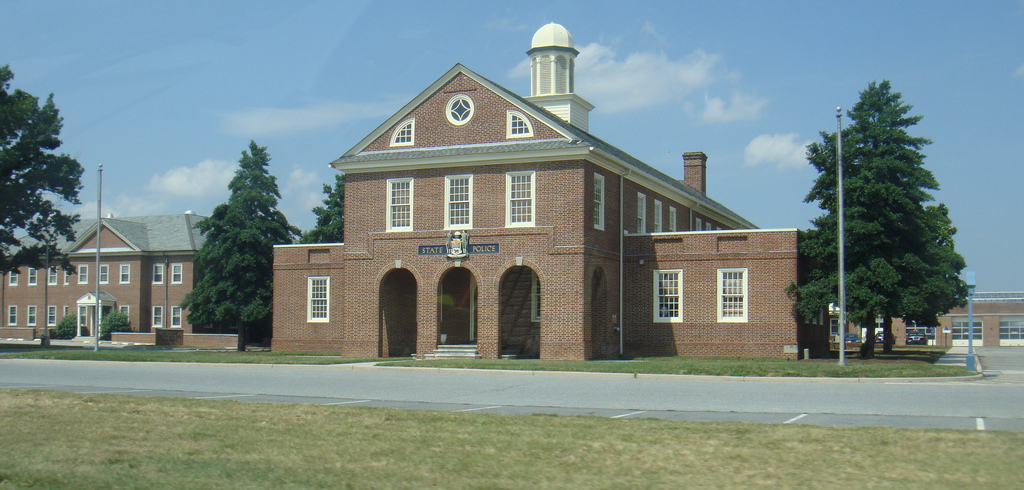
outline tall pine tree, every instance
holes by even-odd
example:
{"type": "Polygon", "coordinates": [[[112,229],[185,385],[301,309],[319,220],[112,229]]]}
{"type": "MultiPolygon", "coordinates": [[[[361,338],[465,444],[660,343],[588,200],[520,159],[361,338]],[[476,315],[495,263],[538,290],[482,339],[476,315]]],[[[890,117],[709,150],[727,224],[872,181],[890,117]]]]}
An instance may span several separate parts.
{"type": "Polygon", "coordinates": [[[299,232],[276,207],[280,196],[275,177],[269,174],[267,168],[270,158],[265,148],[251,141],[248,152],[243,150],[235,175],[228,185],[231,192],[228,201],[217,206],[210,217],[199,222],[197,226],[205,235],[205,242],[195,256],[200,276],[195,288],[188,294],[183,304],[189,311],[189,321],[195,324],[238,325],[238,350],[244,351],[248,335],[269,332],[272,309],[272,266],[274,245],[292,243],[299,232]]]}
{"type": "Polygon", "coordinates": [[[344,239],[345,209],[344,197],[345,175],[338,172],[335,176],[335,183],[333,187],[326,184],[323,185],[323,193],[327,196],[322,200],[323,206],[314,207],[313,212],[316,216],[316,226],[302,235],[301,243],[343,243],[344,239]]]}
{"type": "MultiPolygon", "coordinates": [[[[876,319],[881,317],[885,335],[885,351],[891,351],[892,341],[891,327],[893,317],[929,325],[937,325],[937,316],[964,302],[966,287],[958,275],[965,265],[963,258],[955,251],[953,239],[955,232],[944,205],[928,205],[939,186],[932,173],[924,167],[923,147],[931,142],[927,139],[910,135],[908,129],[918,123],[922,116],[908,116],[912,106],[903,103],[901,93],[892,91],[889,81],[871,83],[848,114],[853,123],[842,131],[843,144],[847,317],[853,324],[866,326],[869,332],[860,357],[873,357],[876,319]]],[[[822,141],[808,146],[808,160],[821,173],[804,201],[817,203],[826,213],[812,221],[814,228],[807,231],[801,244],[802,253],[814,259],[819,266],[811,271],[807,283],[798,288],[798,308],[809,317],[831,302],[838,304],[837,202],[836,139],[835,133],[821,132],[822,141]]]]}

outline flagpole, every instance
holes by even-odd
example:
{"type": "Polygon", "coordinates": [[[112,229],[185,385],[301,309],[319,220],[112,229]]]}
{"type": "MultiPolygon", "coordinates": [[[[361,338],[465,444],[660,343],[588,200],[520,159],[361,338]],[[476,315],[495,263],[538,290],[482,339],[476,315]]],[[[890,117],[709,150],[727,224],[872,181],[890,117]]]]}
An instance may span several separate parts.
{"type": "Polygon", "coordinates": [[[837,187],[838,211],[838,243],[839,293],[840,313],[839,326],[840,344],[838,365],[843,366],[847,365],[845,352],[846,312],[845,267],[844,219],[843,177],[842,160],[841,117],[842,107],[836,107],[837,131],[837,165],[838,183],[837,187]]]}
{"type": "Polygon", "coordinates": [[[94,276],[96,280],[95,287],[95,318],[93,336],[94,334],[94,351],[99,351],[99,345],[101,314],[100,283],[99,279],[100,271],[100,259],[102,220],[101,202],[102,198],[102,164],[98,164],[98,171],[97,213],[97,225],[95,245],[96,245],[95,271],[94,276]]]}

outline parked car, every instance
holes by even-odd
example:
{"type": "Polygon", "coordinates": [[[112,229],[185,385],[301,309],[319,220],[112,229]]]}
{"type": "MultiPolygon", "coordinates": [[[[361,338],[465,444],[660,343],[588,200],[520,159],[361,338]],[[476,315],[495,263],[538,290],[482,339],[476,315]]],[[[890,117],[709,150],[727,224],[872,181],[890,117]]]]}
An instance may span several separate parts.
{"type": "Polygon", "coordinates": [[[920,335],[908,335],[905,340],[906,345],[928,345],[928,340],[926,336],[920,335]]]}

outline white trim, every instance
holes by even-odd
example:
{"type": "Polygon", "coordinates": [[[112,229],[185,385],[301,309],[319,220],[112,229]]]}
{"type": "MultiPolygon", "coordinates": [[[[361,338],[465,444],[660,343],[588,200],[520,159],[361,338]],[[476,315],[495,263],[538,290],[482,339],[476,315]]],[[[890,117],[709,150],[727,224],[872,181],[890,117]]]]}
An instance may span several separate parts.
{"type": "Polygon", "coordinates": [[[390,143],[391,147],[413,146],[415,142],[415,118],[410,118],[403,121],[397,125],[391,136],[390,143]],[[400,135],[407,127],[409,128],[408,141],[399,142],[397,141],[400,135]]]}
{"type": "Polygon", "coordinates": [[[654,232],[659,233],[663,231],[662,214],[663,216],[663,205],[660,200],[654,199],[654,213],[653,222],[654,232]]]}
{"type": "Polygon", "coordinates": [[[700,217],[696,217],[694,218],[695,222],[693,227],[693,231],[703,231],[703,221],[700,217]]]}
{"type": "Polygon", "coordinates": [[[166,270],[163,263],[155,263],[153,265],[153,269],[152,284],[164,284],[165,280],[166,270]]]}
{"type": "Polygon", "coordinates": [[[447,101],[444,107],[445,115],[448,122],[456,126],[461,126],[466,124],[472,119],[475,114],[475,106],[472,98],[465,94],[455,94],[447,101]],[[464,108],[468,109],[468,113],[461,119],[454,119],[452,112],[452,106],[460,101],[464,101],[465,103],[464,108]]]}
{"type": "Polygon", "coordinates": [[[151,327],[162,327],[164,318],[163,319],[164,313],[162,305],[153,305],[151,313],[151,327]]]}
{"type": "Polygon", "coordinates": [[[306,294],[307,302],[307,323],[325,323],[329,322],[330,312],[330,276],[312,276],[307,278],[307,290],[306,294]],[[314,311],[314,302],[318,303],[322,302],[322,313],[314,311]],[[315,291],[314,287],[322,288],[322,291],[315,291]],[[322,284],[314,284],[321,282],[322,280],[322,284]]]}
{"type": "Polygon", "coordinates": [[[683,321],[683,269],[667,269],[665,270],[653,270],[652,309],[653,321],[657,323],[679,322],[683,321]],[[666,298],[675,298],[677,305],[677,310],[675,315],[667,316],[663,316],[661,300],[663,296],[666,298]],[[675,280],[674,293],[669,292],[662,295],[662,274],[676,274],[675,280]]]}
{"type": "Polygon", "coordinates": [[[20,272],[16,271],[11,271],[8,276],[8,286],[16,287],[18,285],[20,274],[20,272]]]}
{"type": "Polygon", "coordinates": [[[7,326],[17,326],[18,311],[17,313],[18,307],[17,305],[8,305],[7,313],[7,326]]]}
{"type": "Polygon", "coordinates": [[[77,273],[78,277],[77,282],[79,284],[88,284],[89,266],[88,264],[79,264],[78,266],[77,273]]]}
{"type": "Polygon", "coordinates": [[[56,318],[57,318],[57,305],[47,305],[46,310],[46,326],[51,327],[56,326],[57,322],[56,318]],[[52,322],[50,312],[52,308],[52,322]]]}
{"type": "Polygon", "coordinates": [[[445,177],[445,194],[444,198],[445,214],[445,230],[458,229],[471,229],[473,226],[473,174],[462,174],[460,175],[450,175],[445,177]],[[452,203],[451,198],[452,182],[455,180],[461,180],[466,178],[468,188],[466,193],[467,197],[466,203],[468,206],[466,219],[466,223],[452,223],[452,203]]]}
{"type": "Polygon", "coordinates": [[[131,264],[120,264],[119,271],[119,284],[130,284],[131,270],[131,264]],[[127,276],[127,279],[124,277],[127,276]]]}
{"type": "MultiPolygon", "coordinates": [[[[118,310],[126,316],[130,316],[130,305],[124,304],[120,305],[119,304],[118,310]]],[[[66,312],[65,310],[65,314],[66,316],[66,312]]],[[[66,305],[65,308],[66,310],[66,305]]]]}
{"type": "Polygon", "coordinates": [[[297,248],[306,247],[321,248],[329,246],[343,246],[344,244],[342,241],[337,243],[325,243],[307,244],[303,243],[295,244],[281,244],[273,245],[273,248],[297,248]]]}
{"type": "Polygon", "coordinates": [[[531,170],[529,171],[506,172],[506,197],[505,202],[506,206],[506,227],[535,227],[537,210],[536,187],[536,171],[531,170]],[[512,204],[513,200],[512,193],[512,179],[515,177],[523,177],[529,175],[529,197],[518,197],[515,201],[524,202],[529,201],[529,220],[525,221],[513,222],[512,209],[512,204]]]}
{"type": "Polygon", "coordinates": [[[109,264],[100,264],[98,278],[99,284],[109,284],[109,273],[110,269],[109,264]]]}
{"type": "Polygon", "coordinates": [[[56,267],[51,267],[47,269],[47,285],[58,285],[58,272],[56,267]]]}
{"type": "Polygon", "coordinates": [[[747,268],[722,268],[717,270],[716,306],[717,314],[717,321],[723,323],[743,323],[748,321],[749,315],[749,272],[747,268]],[[734,273],[741,273],[740,293],[731,291],[727,296],[734,297],[739,297],[742,310],[742,315],[733,315],[726,317],[724,311],[724,300],[727,295],[725,289],[725,274],[730,274],[734,273]]]}
{"type": "Polygon", "coordinates": [[[27,274],[27,286],[36,286],[38,283],[38,273],[37,269],[32,267],[28,267],[27,274]]]}
{"type": "Polygon", "coordinates": [[[594,228],[600,230],[605,230],[605,212],[606,190],[606,180],[604,176],[595,172],[594,175],[594,190],[593,194],[594,214],[594,228]]]}
{"type": "Polygon", "coordinates": [[[175,305],[171,306],[170,327],[173,328],[182,328],[182,307],[175,305]]]}
{"type": "MultiPolygon", "coordinates": [[[[397,179],[388,179],[386,182],[387,193],[385,202],[386,206],[386,231],[413,231],[414,218],[414,178],[399,178],[397,179]],[[395,203],[395,184],[408,184],[408,190],[407,202],[395,203]],[[394,224],[397,219],[395,210],[408,205],[408,223],[396,226],[394,224]]],[[[398,196],[401,198],[405,196],[398,196]]]]}
{"type": "Polygon", "coordinates": [[[640,234],[647,233],[647,220],[646,197],[645,193],[638,192],[637,195],[636,224],[637,228],[634,233],[640,234]]]}
{"type": "Polygon", "coordinates": [[[183,263],[171,263],[171,284],[183,284],[183,263]],[[176,267],[178,269],[177,273],[174,272],[176,267]],[[175,274],[177,274],[177,280],[175,280],[175,274]]]}
{"type": "Polygon", "coordinates": [[[506,138],[509,139],[533,137],[534,133],[533,127],[528,117],[520,111],[510,110],[506,110],[506,138]],[[517,118],[522,121],[526,128],[526,132],[514,134],[512,131],[513,127],[513,121],[517,118]]]}
{"type": "Polygon", "coordinates": [[[669,211],[668,232],[677,232],[677,209],[673,206],[669,206],[669,211]]]}
{"type": "Polygon", "coordinates": [[[36,305],[28,305],[26,308],[26,326],[36,326],[37,322],[38,310],[36,305]]]}

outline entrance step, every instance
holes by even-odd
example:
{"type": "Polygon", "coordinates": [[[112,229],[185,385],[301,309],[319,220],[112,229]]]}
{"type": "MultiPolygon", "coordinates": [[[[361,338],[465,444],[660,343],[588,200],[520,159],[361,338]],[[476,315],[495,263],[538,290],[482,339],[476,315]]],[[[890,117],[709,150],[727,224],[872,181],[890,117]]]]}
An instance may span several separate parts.
{"type": "Polygon", "coordinates": [[[467,345],[440,345],[436,347],[434,353],[425,355],[426,358],[439,359],[477,359],[481,357],[478,352],[476,344],[469,344],[467,345]]]}
{"type": "Polygon", "coordinates": [[[512,347],[508,347],[503,350],[501,356],[502,359],[519,359],[522,352],[522,348],[517,346],[512,347]]]}

